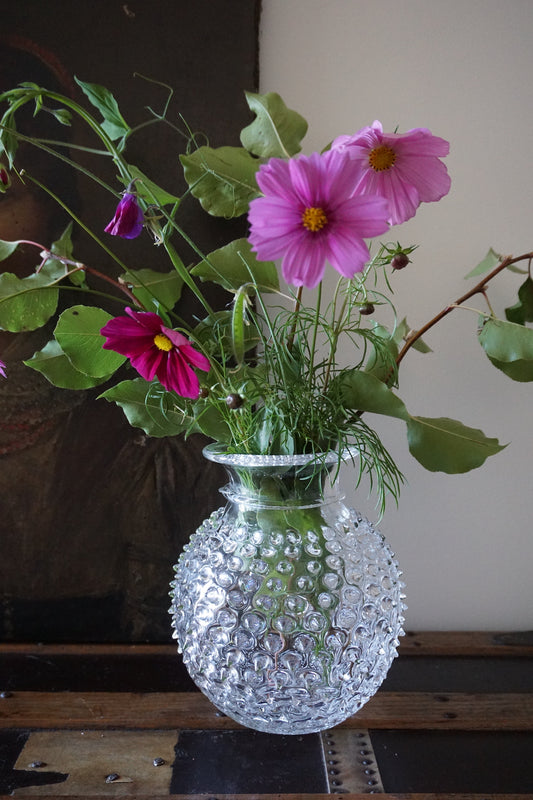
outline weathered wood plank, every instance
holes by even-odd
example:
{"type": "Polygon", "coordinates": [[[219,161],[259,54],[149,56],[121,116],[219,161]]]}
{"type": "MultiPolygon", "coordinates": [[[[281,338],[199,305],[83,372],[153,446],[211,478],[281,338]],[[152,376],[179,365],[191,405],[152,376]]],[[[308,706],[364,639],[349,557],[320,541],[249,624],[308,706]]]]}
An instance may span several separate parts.
{"type": "MultiPolygon", "coordinates": [[[[108,728],[143,729],[232,729],[240,726],[231,719],[220,714],[202,693],[145,693],[71,692],[61,693],[17,692],[0,700],[0,728],[65,728],[72,729],[83,728],[104,729],[108,728]]],[[[355,715],[341,724],[342,728],[445,730],[498,730],[533,731],[533,694],[482,694],[450,693],[445,695],[417,692],[379,692],[355,715]]]]}
{"type": "Polygon", "coordinates": [[[533,637],[531,632],[462,631],[423,631],[419,632],[407,632],[406,636],[402,637],[399,650],[400,654],[423,656],[520,656],[533,657],[533,637]]]}
{"type": "MultiPolygon", "coordinates": [[[[416,632],[408,631],[406,636],[402,637],[399,652],[410,655],[429,656],[507,656],[511,655],[533,657],[533,638],[528,634],[518,632],[476,631],[424,631],[416,632]]],[[[3,653],[39,655],[107,655],[111,656],[136,654],[144,656],[161,655],[176,656],[178,647],[174,644],[46,644],[24,643],[0,643],[0,658],[3,653]]]]}
{"type": "MultiPolygon", "coordinates": [[[[528,795],[512,793],[499,794],[489,793],[425,793],[380,793],[380,800],[524,800],[528,795]]],[[[216,793],[216,800],[330,800],[341,795],[323,794],[238,794],[224,794],[216,793]]],[[[206,794],[169,794],[165,795],[139,794],[124,795],[130,800],[206,800],[206,794]]],[[[368,794],[342,793],[342,800],[368,800],[368,794]]],[[[91,800],[109,800],[110,794],[90,795],[91,800]]],[[[69,800],[87,800],[87,795],[69,795],[69,800]]],[[[0,800],[13,800],[13,795],[0,795],[0,800]]],[[[16,792],[16,798],[23,798],[27,797],[22,790],[16,792]]]]}

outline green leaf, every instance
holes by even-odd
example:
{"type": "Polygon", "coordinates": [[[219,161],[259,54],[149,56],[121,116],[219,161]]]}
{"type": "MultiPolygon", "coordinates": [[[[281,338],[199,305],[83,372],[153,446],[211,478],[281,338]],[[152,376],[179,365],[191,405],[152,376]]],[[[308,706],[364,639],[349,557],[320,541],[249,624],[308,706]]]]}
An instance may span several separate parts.
{"type": "Polygon", "coordinates": [[[522,325],[493,318],[483,318],[481,328],[478,332],[478,340],[489,358],[504,362],[510,362],[523,360],[528,361],[533,361],[533,330],[522,325]]]}
{"type": "Polygon", "coordinates": [[[58,299],[58,290],[51,280],[45,269],[22,279],[11,273],[4,273],[0,275],[0,328],[13,332],[18,332],[34,330],[45,324],[56,311],[58,299]]]}
{"type": "Polygon", "coordinates": [[[259,286],[262,291],[269,292],[279,291],[279,279],[276,265],[272,262],[258,261],[251,249],[251,245],[246,238],[234,240],[225,246],[210,253],[205,260],[194,267],[190,272],[204,281],[213,281],[229,291],[238,291],[241,286],[253,282],[259,286]]]}
{"type": "Polygon", "coordinates": [[[189,427],[189,432],[200,432],[218,442],[231,442],[231,432],[225,420],[223,413],[215,406],[206,401],[200,400],[194,404],[193,412],[195,419],[194,426],[189,427]]]}
{"type": "Polygon", "coordinates": [[[102,378],[95,378],[76,370],[61,348],[58,342],[54,339],[47,343],[43,349],[37,352],[29,359],[23,362],[29,367],[43,374],[51,384],[60,388],[75,389],[79,390],[91,388],[105,381],[109,376],[102,378]]]}
{"type": "MultiPolygon", "coordinates": [[[[369,373],[379,380],[386,383],[391,381],[396,373],[396,366],[395,362],[398,355],[398,335],[392,336],[385,326],[375,324],[372,329],[375,339],[370,342],[367,360],[364,368],[365,372],[369,373]]],[[[401,334],[399,337],[401,341],[401,334]]]]}
{"type": "MultiPolygon", "coordinates": [[[[398,324],[394,332],[393,338],[396,344],[400,347],[407,341],[409,336],[412,332],[411,328],[408,324],[406,318],[403,318],[398,324]]],[[[412,349],[425,354],[433,351],[431,349],[420,337],[412,346],[412,349]]]]}
{"type": "MultiPolygon", "coordinates": [[[[52,243],[50,250],[54,255],[72,260],[73,254],[72,232],[73,224],[71,221],[65,229],[58,240],[52,243]]],[[[73,285],[82,286],[86,283],[86,278],[84,269],[72,272],[69,276],[69,280],[73,285]]],[[[55,259],[48,259],[45,263],[45,269],[54,264],[57,271],[57,277],[60,277],[60,270],[64,274],[68,268],[55,259]]]]}
{"type": "Polygon", "coordinates": [[[307,131],[308,126],[306,120],[298,113],[287,108],[281,97],[275,93],[268,93],[263,95],[245,92],[246,99],[250,108],[256,115],[255,121],[241,131],[241,144],[250,152],[263,158],[278,157],[286,158],[292,156],[301,150],[301,142],[307,131]]]}
{"type": "Polygon", "coordinates": [[[71,126],[72,115],[71,112],[66,109],[61,108],[59,109],[50,109],[50,113],[57,119],[59,123],[65,126],[71,126]]]}
{"type": "Polygon", "coordinates": [[[411,454],[429,471],[440,471],[450,474],[463,473],[481,466],[488,457],[497,453],[504,449],[496,439],[486,437],[481,430],[467,427],[460,422],[447,418],[408,417],[407,424],[408,441],[411,454]]]}
{"type": "Polygon", "coordinates": [[[103,86],[82,81],[75,77],[75,80],[94,107],[98,109],[102,115],[103,119],[102,127],[106,134],[113,140],[121,139],[128,135],[131,129],[122,116],[117,103],[111,92],[103,86]]]}
{"type": "Polygon", "coordinates": [[[15,252],[17,248],[21,241],[10,241],[0,240],[0,262],[11,256],[13,252],[15,252]]]}
{"type": "Polygon", "coordinates": [[[533,361],[518,360],[507,362],[497,360],[493,358],[489,358],[492,364],[510,378],[518,382],[529,382],[533,381],[533,361]]]}
{"type": "Polygon", "coordinates": [[[260,194],[255,179],[255,173],[261,163],[242,148],[230,147],[212,148],[203,146],[190,155],[181,155],[180,159],[184,169],[184,175],[194,197],[198,199],[205,211],[212,215],[228,218],[239,216],[248,211],[249,202],[260,194]]]}
{"type": "Polygon", "coordinates": [[[133,165],[129,164],[128,169],[133,179],[139,179],[135,184],[135,190],[138,196],[144,200],[149,204],[154,204],[160,206],[164,206],[170,204],[174,205],[180,202],[180,198],[173,195],[159,186],[147,177],[140,169],[133,165]]]}
{"type": "Polygon", "coordinates": [[[528,276],[524,283],[520,287],[518,291],[518,300],[516,304],[504,310],[508,321],[518,324],[523,325],[527,322],[533,322],[533,280],[528,276]]]}
{"type": "Polygon", "coordinates": [[[121,276],[120,281],[130,287],[140,304],[147,309],[158,310],[158,303],[170,310],[180,298],[183,286],[183,281],[175,269],[164,273],[147,268],[137,270],[132,270],[121,276]]]}
{"type": "Polygon", "coordinates": [[[490,248],[483,260],[472,270],[464,278],[466,279],[484,274],[494,268],[501,262],[502,256],[498,254],[491,248],[490,248]]]}
{"type": "Polygon", "coordinates": [[[75,369],[96,378],[110,376],[125,361],[125,357],[111,350],[104,350],[103,345],[106,340],[99,330],[113,317],[100,308],[77,305],[65,310],[59,317],[54,333],[60,346],[71,362],[75,369]]]}
{"type": "Polygon", "coordinates": [[[153,385],[140,378],[124,381],[105,391],[99,396],[110,402],[115,402],[123,411],[131,426],[143,429],[149,436],[157,437],[174,436],[185,431],[189,427],[182,412],[175,408],[171,393],[162,393],[154,390],[153,385]]]}
{"type": "Polygon", "coordinates": [[[380,380],[372,374],[358,370],[345,370],[336,379],[339,383],[342,401],[346,408],[366,412],[381,414],[407,420],[409,416],[403,401],[398,397],[380,380]]]}

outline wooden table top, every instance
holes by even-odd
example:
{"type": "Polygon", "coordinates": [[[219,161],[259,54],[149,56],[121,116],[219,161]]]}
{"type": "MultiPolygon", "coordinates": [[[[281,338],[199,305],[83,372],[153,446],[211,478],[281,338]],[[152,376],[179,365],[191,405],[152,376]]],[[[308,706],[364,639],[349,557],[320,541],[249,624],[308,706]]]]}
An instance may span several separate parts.
{"type": "Polygon", "coordinates": [[[485,632],[422,632],[404,637],[399,656],[381,689],[358,713],[331,731],[303,736],[278,736],[249,731],[216,710],[191,684],[173,645],[69,644],[0,644],[0,793],[0,797],[71,797],[184,798],[262,800],[320,800],[323,795],[342,794],[353,800],[377,793],[388,800],[509,800],[533,796],[533,645],[530,634],[485,632]]]}

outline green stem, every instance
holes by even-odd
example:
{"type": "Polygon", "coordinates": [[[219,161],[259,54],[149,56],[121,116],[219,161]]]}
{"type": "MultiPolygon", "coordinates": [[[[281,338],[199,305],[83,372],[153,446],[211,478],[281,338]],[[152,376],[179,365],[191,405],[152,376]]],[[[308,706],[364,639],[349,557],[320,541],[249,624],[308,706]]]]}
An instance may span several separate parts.
{"type": "MultiPolygon", "coordinates": [[[[184,282],[194,294],[200,302],[209,316],[213,316],[214,312],[207,300],[199,289],[173,246],[170,242],[165,241],[164,246],[173,266],[184,282]]],[[[188,243],[192,245],[191,240],[183,232],[179,231],[188,243]]],[[[194,245],[194,249],[201,254],[199,250],[194,245]]]]}
{"type": "Polygon", "coordinates": [[[301,307],[301,303],[303,291],[303,287],[299,286],[297,292],[295,300],[293,312],[293,321],[287,342],[287,348],[290,353],[293,347],[297,324],[298,315],[301,307]]]}
{"type": "Polygon", "coordinates": [[[322,280],[317,287],[317,298],[315,312],[315,316],[312,334],[310,350],[309,383],[309,389],[312,390],[314,366],[314,358],[316,350],[316,345],[319,321],[322,295],[322,280]]]}

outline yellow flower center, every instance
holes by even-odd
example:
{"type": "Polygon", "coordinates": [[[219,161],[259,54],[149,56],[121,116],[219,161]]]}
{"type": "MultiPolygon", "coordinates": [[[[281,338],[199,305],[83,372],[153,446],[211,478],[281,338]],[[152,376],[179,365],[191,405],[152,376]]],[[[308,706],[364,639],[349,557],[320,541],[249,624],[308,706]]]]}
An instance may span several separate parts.
{"type": "Polygon", "coordinates": [[[170,351],[174,346],[170,339],[165,335],[160,333],[156,334],[153,341],[157,348],[164,351],[170,351]]]}
{"type": "Polygon", "coordinates": [[[323,209],[319,207],[308,207],[303,212],[301,217],[303,226],[308,230],[312,232],[318,232],[328,224],[328,219],[323,209]]]}
{"type": "Polygon", "coordinates": [[[377,172],[390,169],[394,164],[396,160],[396,153],[390,146],[383,144],[372,150],[369,155],[369,164],[377,172]]]}

